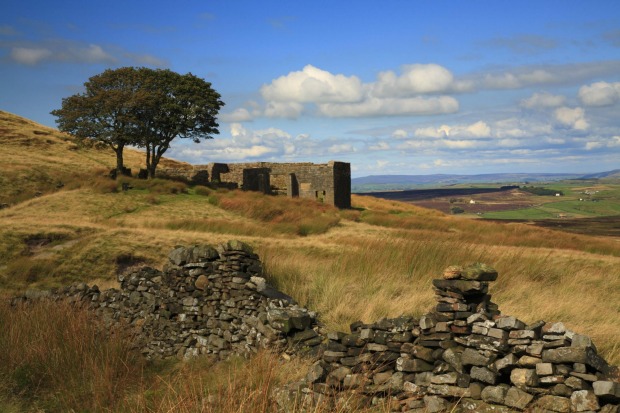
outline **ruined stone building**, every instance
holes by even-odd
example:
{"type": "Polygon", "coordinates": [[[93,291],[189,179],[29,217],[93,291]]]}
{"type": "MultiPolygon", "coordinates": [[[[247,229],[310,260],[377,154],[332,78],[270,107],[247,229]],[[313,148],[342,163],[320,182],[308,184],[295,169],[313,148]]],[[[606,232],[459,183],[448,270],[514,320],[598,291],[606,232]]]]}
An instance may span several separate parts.
{"type": "Polygon", "coordinates": [[[190,168],[182,169],[162,169],[157,175],[174,178],[182,178],[194,184],[211,185],[215,184],[225,187],[262,192],[266,194],[284,195],[318,200],[340,208],[351,208],[351,175],[349,163],[335,161],[331,161],[326,164],[302,163],[273,163],[263,162],[226,164],[222,163],[210,163],[206,165],[194,165],[190,168]]]}

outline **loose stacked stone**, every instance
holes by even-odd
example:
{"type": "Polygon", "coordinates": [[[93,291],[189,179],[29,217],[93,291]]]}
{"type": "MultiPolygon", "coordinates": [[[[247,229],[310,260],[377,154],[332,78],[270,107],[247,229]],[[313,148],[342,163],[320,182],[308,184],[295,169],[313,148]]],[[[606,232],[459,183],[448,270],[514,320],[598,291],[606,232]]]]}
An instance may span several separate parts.
{"type": "Polygon", "coordinates": [[[135,327],[136,345],[147,358],[190,357],[208,353],[224,359],[232,354],[248,355],[264,347],[276,348],[290,352],[314,352],[322,342],[315,314],[297,305],[292,298],[272,288],[262,276],[262,265],[249,246],[236,240],[215,247],[207,245],[175,248],[169,255],[169,262],[162,271],[145,267],[119,275],[120,289],[100,291],[98,287],[81,284],[46,293],[29,294],[14,300],[15,302],[44,297],[57,299],[64,298],[86,304],[110,323],[119,323],[135,327]]]}
{"type": "Polygon", "coordinates": [[[303,381],[278,390],[274,395],[284,411],[300,399],[312,407],[318,400],[336,402],[343,399],[349,407],[354,400],[361,406],[385,401],[394,412],[581,412],[619,413],[620,393],[619,372],[600,357],[590,338],[570,331],[564,324],[539,321],[527,324],[514,317],[502,315],[488,293],[489,283],[497,279],[497,272],[484,264],[448,268],[441,278],[432,282],[437,301],[434,311],[417,318],[404,316],[371,323],[354,322],[347,333],[321,331],[314,313],[295,304],[291,298],[269,286],[263,277],[259,259],[246,244],[233,241],[215,247],[207,246],[180,247],[170,252],[168,265],[161,271],[145,267],[119,276],[120,290],[101,291],[95,286],[80,284],[52,292],[32,292],[13,300],[24,302],[45,298],[66,299],[85,304],[111,323],[135,326],[138,347],[149,358],[178,357],[185,358],[202,354],[211,354],[223,358],[233,354],[251,354],[260,348],[269,347],[292,353],[301,351],[319,355],[303,381]]]}
{"type": "Polygon", "coordinates": [[[570,332],[562,323],[536,322],[528,325],[514,317],[502,316],[488,293],[489,283],[497,279],[497,271],[483,264],[474,264],[467,267],[449,267],[441,278],[432,281],[437,300],[435,310],[417,319],[409,317],[382,320],[373,324],[355,323],[351,325],[351,333],[329,333],[327,346],[322,358],[313,365],[305,380],[303,397],[307,404],[326,398],[350,400],[350,392],[356,392],[363,403],[368,404],[382,399],[388,401],[393,411],[424,412],[455,411],[486,411],[500,412],[523,411],[548,412],[617,411],[620,400],[620,384],[612,380],[613,370],[597,353],[589,337],[570,332]]]}

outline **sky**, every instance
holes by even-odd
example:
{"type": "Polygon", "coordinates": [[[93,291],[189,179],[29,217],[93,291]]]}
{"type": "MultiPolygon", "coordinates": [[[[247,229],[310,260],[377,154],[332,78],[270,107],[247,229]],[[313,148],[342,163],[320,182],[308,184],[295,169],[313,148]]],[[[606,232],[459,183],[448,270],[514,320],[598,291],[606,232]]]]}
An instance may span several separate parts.
{"type": "Polygon", "coordinates": [[[60,108],[63,97],[82,92],[84,82],[107,69],[134,66],[169,69],[182,74],[190,72],[212,83],[226,104],[219,113],[219,135],[197,144],[185,139],[176,139],[165,156],[195,164],[214,162],[325,162],[331,160],[350,162],[353,177],[389,174],[460,174],[532,172],[591,173],[620,168],[620,2],[614,0],[458,1],[387,0],[325,1],[149,0],[60,0],[56,1],[0,0],[0,109],[55,127],[52,110],[60,108]]]}

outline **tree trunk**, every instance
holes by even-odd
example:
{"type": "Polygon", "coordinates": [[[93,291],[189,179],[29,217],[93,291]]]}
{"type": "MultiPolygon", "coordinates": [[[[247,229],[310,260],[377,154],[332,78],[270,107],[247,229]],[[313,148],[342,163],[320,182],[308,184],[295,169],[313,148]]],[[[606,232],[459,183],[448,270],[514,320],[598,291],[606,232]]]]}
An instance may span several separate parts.
{"type": "Polygon", "coordinates": [[[119,143],[116,147],[112,146],[112,147],[116,154],[116,167],[117,173],[119,176],[123,174],[124,169],[123,154],[124,145],[119,143]]]}

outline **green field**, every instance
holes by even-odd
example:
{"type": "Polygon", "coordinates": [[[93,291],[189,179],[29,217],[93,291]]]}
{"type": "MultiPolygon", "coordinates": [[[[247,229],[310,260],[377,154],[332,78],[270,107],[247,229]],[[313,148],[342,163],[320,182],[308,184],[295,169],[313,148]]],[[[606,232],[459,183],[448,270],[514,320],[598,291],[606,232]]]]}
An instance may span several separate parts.
{"type": "Polygon", "coordinates": [[[534,196],[535,205],[528,208],[510,210],[487,212],[482,215],[483,218],[493,219],[530,220],[566,218],[581,218],[602,217],[620,215],[620,183],[611,181],[566,181],[545,185],[536,185],[564,194],[560,196],[534,196]]]}

